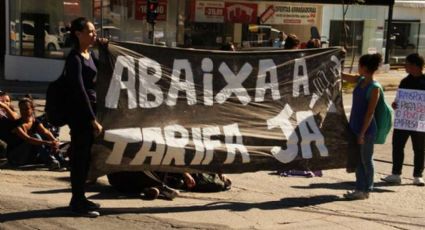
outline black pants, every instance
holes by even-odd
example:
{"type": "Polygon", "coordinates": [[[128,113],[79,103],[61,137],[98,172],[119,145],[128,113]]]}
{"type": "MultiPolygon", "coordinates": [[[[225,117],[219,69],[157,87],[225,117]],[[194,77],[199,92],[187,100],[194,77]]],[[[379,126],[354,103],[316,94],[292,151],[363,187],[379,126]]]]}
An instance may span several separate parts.
{"type": "Polygon", "coordinates": [[[414,168],[413,177],[422,177],[424,166],[425,144],[425,133],[421,132],[394,129],[392,141],[393,149],[393,166],[392,173],[396,175],[401,175],[404,158],[404,149],[407,141],[410,135],[411,139],[414,153],[414,168]]]}
{"type": "Polygon", "coordinates": [[[88,174],[90,164],[91,156],[91,149],[94,141],[93,130],[92,125],[88,124],[83,127],[71,127],[71,178],[72,196],[71,203],[79,201],[86,198],[85,195],[85,185],[88,174]]]}
{"type": "Polygon", "coordinates": [[[5,158],[6,156],[7,147],[7,143],[0,139],[0,159],[5,158]]]}

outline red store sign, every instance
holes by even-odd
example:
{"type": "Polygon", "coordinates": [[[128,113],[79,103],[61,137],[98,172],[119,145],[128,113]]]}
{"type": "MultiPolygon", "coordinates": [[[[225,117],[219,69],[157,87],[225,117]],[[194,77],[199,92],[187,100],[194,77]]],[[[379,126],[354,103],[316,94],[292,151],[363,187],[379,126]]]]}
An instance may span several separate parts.
{"type": "Polygon", "coordinates": [[[225,6],[224,15],[225,22],[236,23],[257,23],[257,16],[258,8],[256,3],[252,3],[232,2],[225,2],[225,6]]]}
{"type": "MultiPolygon", "coordinates": [[[[138,20],[145,20],[146,18],[147,5],[147,1],[145,0],[135,0],[135,19],[138,20]]],[[[167,0],[159,0],[158,9],[157,7],[158,13],[157,20],[160,21],[166,21],[167,15],[167,0]]]]}

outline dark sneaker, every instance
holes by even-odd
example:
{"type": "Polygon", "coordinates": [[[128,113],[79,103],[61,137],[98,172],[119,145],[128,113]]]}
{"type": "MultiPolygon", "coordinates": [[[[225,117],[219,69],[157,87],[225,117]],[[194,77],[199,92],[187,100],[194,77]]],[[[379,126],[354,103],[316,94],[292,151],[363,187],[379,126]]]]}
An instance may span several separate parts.
{"type": "Polygon", "coordinates": [[[169,199],[167,200],[172,200],[179,195],[179,191],[176,190],[169,187],[165,185],[164,185],[160,187],[159,186],[160,194],[164,196],[164,198],[169,199]]]}
{"type": "Polygon", "coordinates": [[[71,204],[70,206],[71,210],[75,215],[83,217],[95,218],[101,215],[100,214],[98,211],[90,210],[86,204],[82,202],[77,203],[79,204],[71,204]]]}
{"type": "Polygon", "coordinates": [[[381,180],[387,182],[387,183],[396,184],[398,185],[402,183],[402,180],[400,175],[390,174],[392,175],[389,175],[385,177],[381,178],[381,180]]]}
{"type": "Polygon", "coordinates": [[[348,192],[345,194],[344,193],[344,198],[348,199],[349,200],[362,200],[367,199],[369,198],[369,194],[370,193],[366,192],[355,190],[356,191],[348,192]]]}
{"type": "Polygon", "coordinates": [[[93,202],[87,199],[86,198],[85,203],[86,205],[88,210],[95,211],[100,209],[101,205],[98,203],[93,202]]]}
{"type": "Polygon", "coordinates": [[[86,209],[80,210],[74,210],[73,208],[72,212],[76,215],[81,217],[96,218],[100,216],[100,213],[97,211],[90,211],[86,209]]]}

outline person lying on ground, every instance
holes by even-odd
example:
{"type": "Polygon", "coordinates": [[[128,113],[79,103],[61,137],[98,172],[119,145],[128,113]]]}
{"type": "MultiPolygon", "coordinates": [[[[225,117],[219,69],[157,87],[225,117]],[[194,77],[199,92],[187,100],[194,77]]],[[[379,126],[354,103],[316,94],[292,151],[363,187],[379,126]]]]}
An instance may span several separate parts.
{"type": "Polygon", "coordinates": [[[176,189],[180,189],[193,192],[216,192],[228,190],[231,188],[232,181],[226,176],[222,174],[195,173],[190,174],[186,172],[184,173],[169,173],[164,176],[164,183],[169,186],[176,189]]]}
{"type": "Polygon", "coordinates": [[[118,191],[123,193],[132,194],[140,194],[143,198],[151,200],[161,198],[168,200],[172,200],[179,195],[179,191],[176,190],[164,184],[162,177],[162,173],[160,173],[149,171],[122,171],[109,174],[107,176],[109,183],[118,191]]]}

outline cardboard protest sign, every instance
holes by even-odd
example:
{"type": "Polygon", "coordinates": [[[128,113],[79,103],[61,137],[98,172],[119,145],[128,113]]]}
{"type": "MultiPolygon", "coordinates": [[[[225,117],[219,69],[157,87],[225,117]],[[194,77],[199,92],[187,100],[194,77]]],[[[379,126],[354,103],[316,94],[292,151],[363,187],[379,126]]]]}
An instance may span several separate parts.
{"type": "Polygon", "coordinates": [[[200,50],[160,47],[136,43],[115,43],[109,45],[108,50],[101,53],[97,85],[98,101],[98,118],[106,131],[94,145],[92,169],[99,175],[114,171],[128,170],[193,171],[235,173],[262,170],[289,169],[325,169],[345,167],[348,154],[356,154],[355,140],[349,130],[342,102],[340,71],[342,58],[341,50],[337,48],[287,51],[277,50],[236,52],[200,50]]]}
{"type": "Polygon", "coordinates": [[[396,98],[397,104],[397,109],[395,110],[394,127],[396,129],[424,132],[425,132],[425,90],[420,90],[398,89],[396,98]]]}

